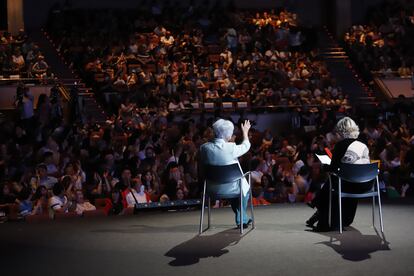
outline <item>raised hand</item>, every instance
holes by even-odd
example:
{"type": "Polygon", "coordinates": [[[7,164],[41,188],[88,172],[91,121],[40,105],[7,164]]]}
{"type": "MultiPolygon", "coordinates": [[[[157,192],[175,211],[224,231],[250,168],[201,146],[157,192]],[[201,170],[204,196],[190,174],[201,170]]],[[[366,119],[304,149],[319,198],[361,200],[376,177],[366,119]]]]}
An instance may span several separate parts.
{"type": "Polygon", "coordinates": [[[248,133],[251,126],[251,124],[249,120],[245,120],[244,123],[241,124],[241,127],[244,139],[248,139],[248,133]]]}

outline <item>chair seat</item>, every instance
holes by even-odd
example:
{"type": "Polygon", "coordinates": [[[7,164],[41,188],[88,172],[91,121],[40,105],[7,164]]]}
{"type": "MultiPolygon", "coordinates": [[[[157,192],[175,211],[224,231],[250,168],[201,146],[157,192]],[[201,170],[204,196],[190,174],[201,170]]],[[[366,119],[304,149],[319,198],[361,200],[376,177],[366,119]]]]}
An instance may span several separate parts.
{"type": "Polygon", "coordinates": [[[375,192],[364,193],[360,194],[348,193],[341,193],[341,197],[352,198],[365,198],[369,197],[378,196],[378,194],[375,190],[375,192]]]}
{"type": "Polygon", "coordinates": [[[342,198],[363,198],[372,197],[373,226],[375,226],[375,199],[379,200],[378,201],[380,225],[382,234],[384,232],[383,223],[380,191],[378,177],[379,171],[377,162],[372,164],[342,164],[333,175],[338,176],[338,186],[333,191],[331,176],[329,178],[330,191],[329,196],[329,226],[331,226],[332,220],[331,214],[332,208],[331,204],[332,200],[332,193],[335,193],[338,197],[339,223],[339,230],[342,234],[342,198]]]}
{"type": "MultiPolygon", "coordinates": [[[[204,185],[202,197],[202,204],[200,220],[199,234],[203,233],[204,208],[206,204],[206,200],[207,198],[208,212],[208,225],[207,229],[210,228],[211,199],[238,198],[240,199],[240,221],[243,221],[243,209],[242,204],[243,193],[242,188],[243,178],[247,177],[247,181],[250,192],[250,205],[253,227],[254,229],[254,219],[252,197],[250,183],[250,172],[243,173],[238,163],[227,165],[204,165],[204,185]]],[[[243,227],[240,227],[240,234],[243,234],[243,227]]]]}
{"type": "Polygon", "coordinates": [[[233,183],[217,184],[207,183],[206,192],[206,194],[210,197],[215,199],[236,198],[240,197],[240,188],[238,183],[236,182],[237,183],[233,183]]]}

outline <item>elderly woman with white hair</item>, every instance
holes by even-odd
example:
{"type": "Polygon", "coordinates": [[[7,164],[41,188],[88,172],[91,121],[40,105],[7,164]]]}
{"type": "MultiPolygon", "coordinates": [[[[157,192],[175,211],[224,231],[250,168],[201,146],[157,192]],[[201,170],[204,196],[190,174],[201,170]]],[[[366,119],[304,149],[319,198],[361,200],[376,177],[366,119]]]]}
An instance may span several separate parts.
{"type": "MultiPolygon", "coordinates": [[[[326,169],[329,171],[335,171],[342,163],[355,164],[365,164],[370,163],[369,151],[367,146],[365,144],[358,140],[359,132],[359,127],[350,117],[345,117],[338,121],[335,130],[340,141],[336,143],[332,153],[332,158],[331,163],[326,169]]],[[[317,212],[306,222],[307,226],[312,227],[317,221],[316,231],[330,231],[328,220],[329,198],[329,185],[325,184],[310,205],[317,208],[317,212]]],[[[349,198],[344,198],[342,201],[343,216],[342,218],[344,226],[348,226],[353,222],[357,206],[357,199],[349,198]]],[[[338,204],[336,197],[333,197],[332,206],[332,228],[337,228],[339,221],[337,208],[338,204]]],[[[350,189],[365,189],[365,185],[358,183],[360,184],[347,183],[347,187],[350,189]]],[[[333,185],[337,185],[337,180],[332,176],[333,185]]]]}
{"type": "MultiPolygon", "coordinates": [[[[248,133],[251,126],[250,122],[247,119],[241,126],[243,136],[243,140],[241,144],[237,144],[231,141],[233,136],[234,126],[232,122],[228,120],[220,119],[213,124],[213,130],[216,137],[211,141],[203,144],[200,148],[199,158],[201,167],[202,170],[203,165],[227,165],[239,163],[238,158],[248,152],[250,148],[250,143],[248,133]]],[[[240,206],[239,199],[231,199],[230,202],[235,215],[236,225],[239,227],[247,228],[251,221],[251,220],[247,215],[247,202],[249,195],[249,186],[245,178],[242,183],[243,201],[243,221],[240,223],[240,206]]],[[[216,194],[227,194],[231,191],[240,189],[236,181],[235,183],[207,183],[207,190],[216,194]]]]}

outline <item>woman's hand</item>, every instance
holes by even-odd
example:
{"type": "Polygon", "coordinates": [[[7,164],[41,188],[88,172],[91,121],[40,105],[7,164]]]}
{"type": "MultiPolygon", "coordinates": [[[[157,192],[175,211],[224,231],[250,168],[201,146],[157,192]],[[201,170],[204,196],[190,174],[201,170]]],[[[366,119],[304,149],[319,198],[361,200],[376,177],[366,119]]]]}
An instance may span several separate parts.
{"type": "Polygon", "coordinates": [[[241,128],[243,135],[244,140],[248,140],[249,139],[248,134],[249,130],[251,126],[251,124],[249,120],[245,120],[244,123],[241,124],[241,128]]]}

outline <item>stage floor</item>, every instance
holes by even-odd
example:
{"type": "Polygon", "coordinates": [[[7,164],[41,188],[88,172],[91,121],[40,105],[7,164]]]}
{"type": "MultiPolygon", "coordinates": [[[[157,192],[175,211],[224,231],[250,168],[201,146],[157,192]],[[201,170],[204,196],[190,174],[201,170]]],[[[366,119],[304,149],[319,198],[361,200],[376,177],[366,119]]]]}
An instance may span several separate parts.
{"type": "Polygon", "coordinates": [[[360,204],[354,224],[341,235],[337,232],[321,233],[308,232],[303,223],[314,211],[303,204],[282,204],[255,208],[257,229],[247,231],[241,238],[233,223],[233,214],[230,208],[214,209],[212,215],[213,228],[201,236],[197,235],[200,211],[153,212],[124,217],[93,218],[87,219],[83,218],[30,224],[20,222],[0,224],[0,271],[2,276],[30,275],[94,275],[282,275],[414,275],[414,204],[398,202],[383,204],[386,242],[376,232],[372,225],[370,204],[360,204]]]}

